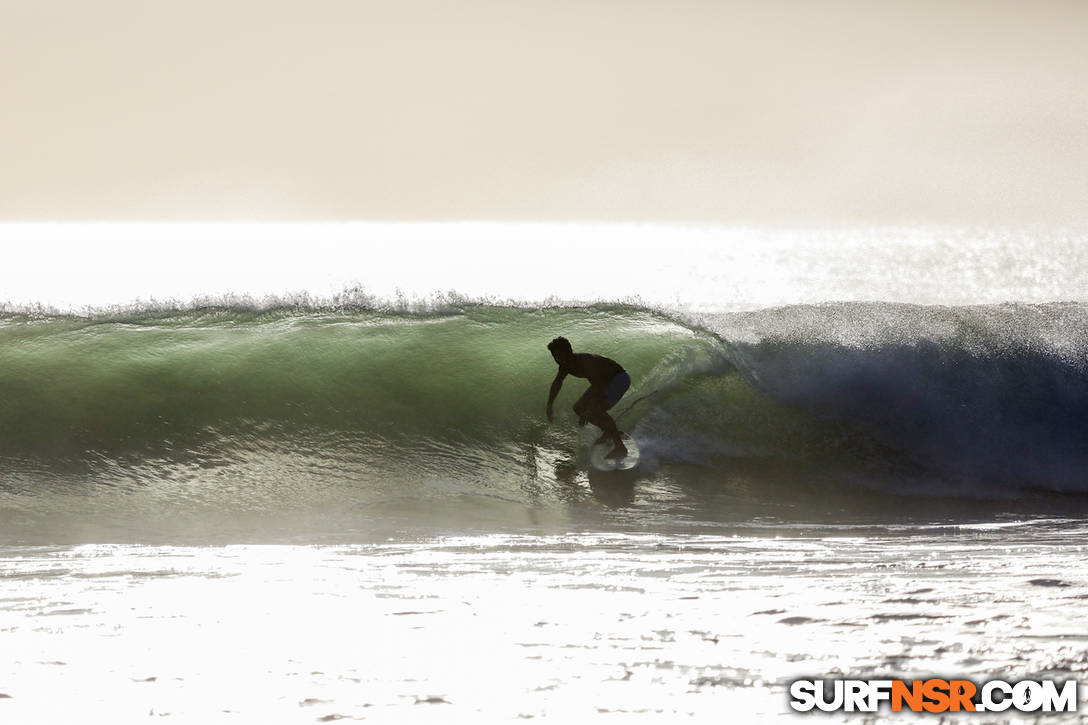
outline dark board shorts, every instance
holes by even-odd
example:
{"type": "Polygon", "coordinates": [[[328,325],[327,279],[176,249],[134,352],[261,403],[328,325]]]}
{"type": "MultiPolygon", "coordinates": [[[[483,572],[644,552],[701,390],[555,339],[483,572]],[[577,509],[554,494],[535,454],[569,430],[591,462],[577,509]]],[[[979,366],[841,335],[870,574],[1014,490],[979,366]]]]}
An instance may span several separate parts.
{"type": "Polygon", "coordinates": [[[603,389],[596,388],[592,386],[586,390],[577,403],[578,408],[589,402],[590,397],[599,396],[604,400],[606,411],[614,406],[622,397],[629,388],[631,382],[630,375],[625,371],[616,374],[603,389]]]}

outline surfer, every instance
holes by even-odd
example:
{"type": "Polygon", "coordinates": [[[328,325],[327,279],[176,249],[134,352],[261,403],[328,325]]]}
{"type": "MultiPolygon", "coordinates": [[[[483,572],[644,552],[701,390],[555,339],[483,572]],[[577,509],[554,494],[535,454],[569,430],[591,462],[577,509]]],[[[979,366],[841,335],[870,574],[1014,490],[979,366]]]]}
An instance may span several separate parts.
{"type": "Polygon", "coordinates": [[[613,442],[614,446],[608,454],[607,458],[624,458],[627,454],[627,449],[623,442],[623,434],[607,411],[617,403],[630,386],[630,376],[618,363],[607,357],[586,353],[574,353],[570,342],[565,337],[556,337],[547,346],[559,368],[550,389],[546,412],[549,422],[553,421],[553,403],[567,375],[589,379],[590,386],[574,405],[573,410],[578,416],[578,425],[583,427],[588,420],[604,432],[595,443],[613,442]]]}

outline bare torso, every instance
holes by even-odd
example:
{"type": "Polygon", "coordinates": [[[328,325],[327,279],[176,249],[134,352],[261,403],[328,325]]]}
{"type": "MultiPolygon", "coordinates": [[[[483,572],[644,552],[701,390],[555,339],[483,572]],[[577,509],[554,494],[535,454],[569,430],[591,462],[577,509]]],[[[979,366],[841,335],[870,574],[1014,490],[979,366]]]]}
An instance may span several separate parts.
{"type": "Polygon", "coordinates": [[[560,368],[560,372],[586,379],[595,387],[605,387],[617,374],[624,372],[624,368],[612,359],[603,356],[587,353],[575,353],[573,356],[574,360],[572,364],[560,368]]]}

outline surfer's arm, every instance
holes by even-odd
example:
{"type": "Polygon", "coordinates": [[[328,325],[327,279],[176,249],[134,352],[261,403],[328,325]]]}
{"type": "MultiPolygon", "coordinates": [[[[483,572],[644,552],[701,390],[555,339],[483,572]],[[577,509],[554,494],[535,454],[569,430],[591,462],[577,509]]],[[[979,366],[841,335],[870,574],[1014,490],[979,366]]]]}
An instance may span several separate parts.
{"type": "Polygon", "coordinates": [[[567,373],[561,370],[560,370],[551,385],[546,411],[547,417],[550,423],[553,418],[553,403],[561,389],[563,381],[567,373]]]}

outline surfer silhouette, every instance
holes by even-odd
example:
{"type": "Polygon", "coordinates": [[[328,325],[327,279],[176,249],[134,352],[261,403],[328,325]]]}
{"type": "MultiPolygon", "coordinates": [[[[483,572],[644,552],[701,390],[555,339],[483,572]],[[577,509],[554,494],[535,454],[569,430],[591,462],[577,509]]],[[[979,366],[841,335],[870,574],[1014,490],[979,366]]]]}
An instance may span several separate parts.
{"type": "Polygon", "coordinates": [[[587,353],[574,353],[570,342],[565,337],[556,337],[547,346],[559,368],[550,389],[546,412],[549,422],[553,421],[553,403],[567,375],[588,379],[591,385],[573,406],[573,410],[578,416],[578,426],[584,426],[587,421],[604,431],[597,444],[612,441],[614,445],[607,458],[622,458],[627,455],[627,449],[623,442],[623,434],[607,411],[618,402],[630,386],[630,376],[618,363],[608,357],[587,353]]]}

